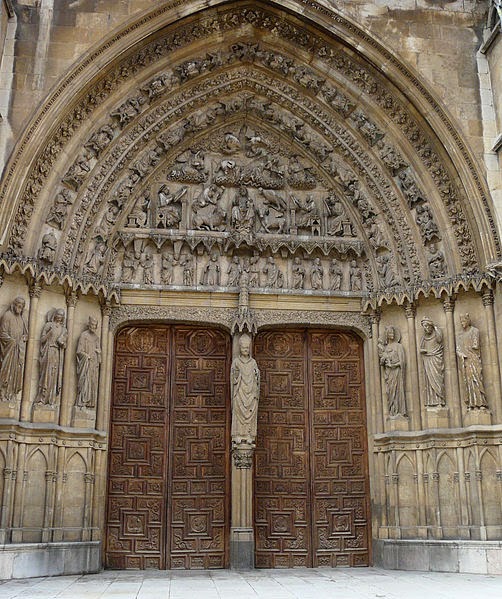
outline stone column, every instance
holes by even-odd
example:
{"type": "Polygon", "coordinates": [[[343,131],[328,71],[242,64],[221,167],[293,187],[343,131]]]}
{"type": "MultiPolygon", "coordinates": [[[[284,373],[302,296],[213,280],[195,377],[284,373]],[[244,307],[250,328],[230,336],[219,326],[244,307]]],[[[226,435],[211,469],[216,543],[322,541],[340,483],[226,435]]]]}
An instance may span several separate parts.
{"type": "Polygon", "coordinates": [[[417,449],[416,454],[416,480],[417,488],[418,510],[418,537],[425,539],[427,538],[427,527],[426,523],[427,521],[427,498],[424,479],[424,472],[423,453],[422,449],[417,449]]]}
{"type": "Polygon", "coordinates": [[[494,307],[494,298],[492,290],[485,290],[482,294],[482,300],[485,312],[486,328],[488,336],[488,341],[489,355],[488,360],[485,355],[484,365],[486,374],[485,379],[487,386],[488,404],[494,418],[494,422],[500,423],[502,415],[501,394],[502,390],[498,356],[498,347],[494,307]]]}
{"type": "Polygon", "coordinates": [[[421,430],[422,424],[420,398],[420,388],[418,372],[418,363],[416,333],[416,321],[415,323],[416,310],[415,305],[411,303],[407,303],[404,307],[407,321],[409,357],[409,367],[411,387],[411,392],[409,396],[408,408],[411,430],[421,430]]]}
{"type": "Polygon", "coordinates": [[[453,297],[446,297],[443,302],[443,307],[445,314],[446,323],[445,348],[445,359],[446,399],[447,407],[450,408],[451,420],[451,427],[462,427],[462,400],[460,392],[456,354],[456,348],[455,333],[453,313],[455,301],[453,297]]]}
{"type": "Polygon", "coordinates": [[[61,401],[60,418],[59,422],[61,426],[70,426],[71,420],[71,412],[76,393],[75,386],[74,361],[74,321],[75,309],[78,299],[77,293],[73,291],[67,297],[67,322],[68,340],[67,347],[65,352],[63,370],[63,385],[61,401]]]}
{"type": "Polygon", "coordinates": [[[105,430],[107,418],[107,410],[109,401],[108,392],[108,370],[109,354],[111,347],[109,340],[109,323],[111,312],[111,306],[105,303],[102,307],[101,342],[101,369],[99,381],[98,402],[97,409],[96,430],[105,430]]]}
{"type": "Polygon", "coordinates": [[[384,431],[384,410],[381,379],[380,374],[381,371],[379,361],[378,348],[380,313],[377,309],[370,316],[371,329],[372,335],[370,342],[370,357],[373,375],[372,382],[375,398],[373,411],[377,413],[374,414],[375,433],[384,431]]]}
{"type": "Polygon", "coordinates": [[[254,569],[254,540],[252,494],[253,484],[253,462],[254,446],[242,444],[233,446],[232,453],[232,507],[230,551],[231,555],[231,568],[236,569],[254,569]]]}
{"type": "Polygon", "coordinates": [[[243,335],[235,334],[234,339],[234,347],[231,373],[232,397],[232,477],[231,487],[232,499],[231,503],[232,507],[230,547],[230,562],[232,568],[243,570],[254,568],[254,540],[252,495],[253,483],[253,457],[255,445],[257,415],[259,388],[259,373],[256,363],[251,357],[251,345],[252,341],[250,335],[243,335]],[[247,410],[240,410],[239,408],[243,393],[253,393],[251,397],[246,397],[246,404],[252,397],[257,404],[254,413],[254,419],[246,415],[247,410]],[[245,381],[244,392],[239,381],[245,381]]]}
{"type": "Polygon", "coordinates": [[[38,304],[42,289],[39,284],[33,284],[30,288],[29,292],[30,298],[28,328],[28,337],[26,349],[25,365],[22,394],[21,409],[21,414],[20,419],[23,421],[31,421],[31,402],[32,380],[34,375],[35,359],[36,333],[37,313],[38,304]]]}

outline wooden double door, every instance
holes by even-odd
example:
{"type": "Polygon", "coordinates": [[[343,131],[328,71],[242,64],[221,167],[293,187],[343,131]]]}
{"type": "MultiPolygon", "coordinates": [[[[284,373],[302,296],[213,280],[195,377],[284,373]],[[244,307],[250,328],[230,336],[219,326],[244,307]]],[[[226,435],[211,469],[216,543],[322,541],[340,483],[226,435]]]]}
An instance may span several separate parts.
{"type": "MultiPolygon", "coordinates": [[[[230,495],[230,336],[216,329],[158,325],[124,328],[116,338],[111,417],[105,549],[105,567],[121,569],[178,569],[222,568],[229,567],[230,495]]],[[[262,331],[255,339],[254,351],[262,376],[254,473],[254,513],[257,568],[369,565],[369,521],[367,460],[362,348],[360,340],[350,333],[321,330],[262,331]]]]}
{"type": "Polygon", "coordinates": [[[230,336],[218,330],[180,326],[140,326],[123,329],[116,338],[110,437],[105,554],[105,566],[111,568],[195,569],[228,567],[230,487],[229,462],[230,432],[229,369],[231,355],[230,336]]]}
{"type": "Polygon", "coordinates": [[[370,563],[369,547],[370,535],[365,403],[362,344],[359,338],[348,332],[319,330],[263,331],[255,340],[255,354],[262,376],[255,460],[254,494],[256,566],[261,568],[335,566],[364,566],[370,563]]]}

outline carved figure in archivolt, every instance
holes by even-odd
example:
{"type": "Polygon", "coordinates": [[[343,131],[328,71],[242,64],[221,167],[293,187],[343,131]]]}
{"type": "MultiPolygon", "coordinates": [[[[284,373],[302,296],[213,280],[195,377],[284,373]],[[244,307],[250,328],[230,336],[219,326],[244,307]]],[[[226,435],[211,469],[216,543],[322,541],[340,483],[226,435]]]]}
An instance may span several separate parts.
{"type": "Polygon", "coordinates": [[[53,406],[60,395],[62,384],[64,351],[67,343],[67,330],[64,325],[65,321],[65,313],[63,309],[52,309],[47,314],[46,323],[42,330],[40,341],[39,366],[39,377],[37,398],[35,403],[53,406]]]}
{"type": "Polygon", "coordinates": [[[441,329],[435,325],[429,317],[425,317],[420,321],[424,331],[420,344],[420,351],[424,368],[425,378],[425,407],[441,407],[445,405],[444,368],[444,350],[443,335],[441,329]]]}
{"type": "Polygon", "coordinates": [[[257,417],[260,388],[260,372],[256,362],[250,355],[251,343],[251,337],[245,333],[239,337],[239,355],[233,360],[231,368],[232,418],[232,424],[231,433],[233,442],[238,444],[243,442],[254,443],[257,432],[257,417]]]}
{"type": "Polygon", "coordinates": [[[12,302],[10,306],[0,319],[0,401],[15,401],[22,388],[26,343],[28,336],[28,331],[26,322],[23,316],[23,312],[25,307],[25,300],[21,297],[17,297],[12,302]]]}
{"type": "Polygon", "coordinates": [[[95,408],[97,400],[98,392],[99,374],[101,359],[101,355],[100,340],[97,334],[98,321],[94,317],[89,317],[87,327],[81,334],[78,340],[76,352],[77,380],[77,391],[76,406],[82,408],[95,408]]]}
{"type": "Polygon", "coordinates": [[[53,232],[49,232],[42,237],[41,246],[39,250],[37,255],[39,260],[47,264],[52,264],[55,260],[57,248],[57,240],[53,232]]]}
{"type": "Polygon", "coordinates": [[[463,330],[457,336],[457,355],[459,356],[461,369],[466,391],[466,396],[465,400],[468,410],[483,408],[488,408],[484,386],[483,379],[480,345],[480,333],[478,329],[472,325],[470,315],[467,313],[460,317],[460,322],[463,330]]]}
{"type": "Polygon", "coordinates": [[[407,416],[405,389],[405,381],[406,359],[404,348],[400,342],[401,336],[399,329],[394,326],[389,326],[385,329],[383,338],[378,343],[380,363],[383,368],[384,377],[388,406],[388,411],[390,416],[407,416]]]}

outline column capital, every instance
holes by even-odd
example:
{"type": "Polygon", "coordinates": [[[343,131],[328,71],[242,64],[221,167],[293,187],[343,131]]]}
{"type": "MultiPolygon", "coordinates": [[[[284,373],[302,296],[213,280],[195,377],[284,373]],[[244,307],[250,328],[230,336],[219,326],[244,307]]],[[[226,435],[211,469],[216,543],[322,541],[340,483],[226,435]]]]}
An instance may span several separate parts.
{"type": "Polygon", "coordinates": [[[416,314],[416,306],[414,303],[410,302],[406,302],[404,305],[404,309],[406,317],[406,318],[411,319],[415,318],[416,314]]]}
{"type": "Polygon", "coordinates": [[[483,305],[484,307],[493,306],[494,302],[494,295],[492,290],[490,289],[485,289],[481,294],[483,305]]]}
{"type": "Polygon", "coordinates": [[[378,309],[372,311],[369,315],[370,324],[373,326],[374,325],[378,325],[381,319],[381,311],[378,309]]]}
{"type": "Polygon", "coordinates": [[[443,306],[444,312],[453,312],[455,303],[455,297],[453,296],[448,296],[443,299],[443,306]]]}
{"type": "Polygon", "coordinates": [[[76,291],[72,291],[66,295],[66,301],[68,308],[72,307],[73,308],[75,307],[78,301],[78,295],[76,291]]]}
{"type": "Polygon", "coordinates": [[[38,283],[32,283],[29,288],[29,294],[31,298],[40,298],[42,290],[42,286],[38,283]]]}

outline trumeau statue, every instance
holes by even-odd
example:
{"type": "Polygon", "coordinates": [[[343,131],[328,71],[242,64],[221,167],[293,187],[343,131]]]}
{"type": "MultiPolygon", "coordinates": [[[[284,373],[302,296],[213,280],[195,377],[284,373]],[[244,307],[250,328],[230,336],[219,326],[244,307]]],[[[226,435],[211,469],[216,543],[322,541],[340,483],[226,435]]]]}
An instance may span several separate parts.
{"type": "Polygon", "coordinates": [[[77,381],[77,396],[75,406],[81,408],[95,408],[97,400],[98,392],[99,374],[101,359],[101,354],[100,339],[96,333],[98,322],[95,318],[89,317],[87,327],[81,334],[78,341],[76,351],[77,381]]]}
{"type": "Polygon", "coordinates": [[[443,335],[441,329],[435,325],[429,317],[424,317],[421,321],[424,332],[420,342],[420,351],[424,368],[425,378],[425,407],[441,407],[445,406],[444,367],[444,350],[443,335]]]}
{"type": "Polygon", "coordinates": [[[239,444],[243,442],[253,445],[257,435],[257,417],[260,388],[260,373],[256,361],[250,356],[251,336],[244,334],[239,337],[239,355],[233,360],[231,368],[232,419],[231,436],[234,443],[239,444]]]}
{"type": "Polygon", "coordinates": [[[478,329],[471,324],[470,314],[466,313],[460,317],[460,322],[463,330],[457,336],[457,355],[459,356],[461,369],[466,391],[466,396],[465,401],[468,410],[478,409],[482,408],[487,410],[488,406],[484,387],[483,378],[480,345],[480,333],[478,329]]]}
{"type": "Polygon", "coordinates": [[[21,297],[17,297],[12,302],[10,306],[0,319],[0,401],[6,401],[13,402],[17,400],[18,395],[22,389],[26,344],[28,333],[27,325],[23,316],[23,312],[25,307],[25,300],[21,297]]]}
{"type": "Polygon", "coordinates": [[[385,385],[388,404],[388,412],[391,417],[398,416],[407,416],[406,400],[405,393],[405,380],[406,360],[404,348],[400,342],[401,337],[399,329],[394,326],[389,326],[385,329],[383,338],[378,341],[380,363],[383,368],[385,385]]]}
{"type": "Polygon", "coordinates": [[[37,398],[35,403],[46,405],[53,406],[60,396],[62,386],[63,366],[64,351],[67,343],[67,331],[64,325],[65,319],[65,314],[63,309],[52,309],[47,314],[46,323],[43,328],[40,339],[39,368],[39,377],[37,398]]]}

